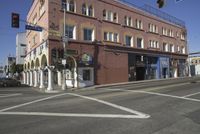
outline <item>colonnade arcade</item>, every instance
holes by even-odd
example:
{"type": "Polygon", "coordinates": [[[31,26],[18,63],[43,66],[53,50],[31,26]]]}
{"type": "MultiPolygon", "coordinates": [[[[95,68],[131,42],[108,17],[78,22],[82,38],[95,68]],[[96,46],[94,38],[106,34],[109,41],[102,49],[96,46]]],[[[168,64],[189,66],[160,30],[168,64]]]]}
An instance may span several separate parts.
{"type": "MultiPolygon", "coordinates": [[[[61,70],[57,69],[55,69],[55,66],[50,66],[48,65],[46,54],[42,55],[41,59],[37,58],[36,59],[29,62],[25,62],[24,66],[23,79],[23,83],[30,86],[35,87],[41,88],[39,89],[46,88],[48,92],[54,90],[55,86],[61,87],[62,85],[62,74],[61,70]]],[[[75,74],[75,79],[77,76],[76,69],[77,65],[75,60],[73,57],[69,57],[73,59],[71,60],[74,61],[72,67],[73,65],[73,72],[70,73],[74,74],[75,74]]],[[[77,87],[77,80],[73,80],[74,85],[73,86],[73,87],[77,87]]]]}

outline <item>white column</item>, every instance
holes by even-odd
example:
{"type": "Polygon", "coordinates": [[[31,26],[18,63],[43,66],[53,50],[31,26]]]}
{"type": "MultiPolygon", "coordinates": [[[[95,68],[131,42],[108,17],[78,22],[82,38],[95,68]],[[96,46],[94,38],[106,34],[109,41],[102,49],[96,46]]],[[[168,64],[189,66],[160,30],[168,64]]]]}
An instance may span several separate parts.
{"type": "Polygon", "coordinates": [[[48,69],[48,86],[47,91],[49,91],[53,90],[53,86],[52,77],[52,70],[49,66],[48,69]]]}
{"type": "Polygon", "coordinates": [[[40,87],[38,88],[44,88],[44,73],[42,69],[40,69],[40,87]]]}
{"type": "Polygon", "coordinates": [[[30,71],[30,86],[33,86],[33,71],[30,71]]]}
{"type": "Polygon", "coordinates": [[[23,84],[26,84],[26,72],[23,72],[23,84]]]}
{"type": "Polygon", "coordinates": [[[37,81],[38,77],[37,70],[34,70],[34,87],[37,87],[38,85],[38,79],[37,81]]]}
{"type": "Polygon", "coordinates": [[[78,79],[77,68],[75,66],[74,71],[74,87],[78,87],[78,79]]]}
{"type": "Polygon", "coordinates": [[[62,78],[61,71],[57,71],[58,82],[58,86],[61,86],[62,84],[61,80],[62,78]]]}
{"type": "Polygon", "coordinates": [[[27,73],[27,79],[26,84],[29,85],[29,80],[30,76],[29,75],[29,71],[27,71],[26,75],[27,73]]]}

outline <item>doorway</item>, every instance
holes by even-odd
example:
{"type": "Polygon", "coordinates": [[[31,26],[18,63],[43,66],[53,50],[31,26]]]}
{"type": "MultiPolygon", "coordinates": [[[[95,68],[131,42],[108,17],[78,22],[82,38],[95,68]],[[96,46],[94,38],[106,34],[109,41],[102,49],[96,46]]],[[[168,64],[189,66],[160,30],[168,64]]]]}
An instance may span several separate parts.
{"type": "Polygon", "coordinates": [[[136,67],[136,80],[145,80],[145,67],[136,67]]]}

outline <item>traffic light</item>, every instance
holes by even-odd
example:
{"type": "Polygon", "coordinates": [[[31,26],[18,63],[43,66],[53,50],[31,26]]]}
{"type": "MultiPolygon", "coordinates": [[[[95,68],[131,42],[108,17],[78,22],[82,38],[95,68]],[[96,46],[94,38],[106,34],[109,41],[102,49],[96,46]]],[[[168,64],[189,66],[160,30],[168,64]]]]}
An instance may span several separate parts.
{"type": "Polygon", "coordinates": [[[20,24],[19,23],[20,19],[20,15],[16,13],[12,13],[11,18],[12,16],[11,20],[12,22],[11,23],[13,24],[11,24],[13,28],[19,28],[20,24]]]}
{"type": "Polygon", "coordinates": [[[161,8],[164,6],[165,2],[165,0],[157,0],[158,7],[161,8]]]}

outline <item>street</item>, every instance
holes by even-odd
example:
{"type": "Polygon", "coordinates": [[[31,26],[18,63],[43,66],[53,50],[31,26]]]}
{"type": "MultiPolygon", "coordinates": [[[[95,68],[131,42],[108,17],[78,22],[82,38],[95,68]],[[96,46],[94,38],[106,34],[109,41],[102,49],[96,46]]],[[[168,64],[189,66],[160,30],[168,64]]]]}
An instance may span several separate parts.
{"type": "Polygon", "coordinates": [[[57,93],[44,93],[31,87],[20,87],[0,88],[0,134],[199,134],[200,130],[200,79],[198,78],[192,80],[185,79],[165,81],[158,81],[126,85],[110,86],[93,89],[82,89],[73,91],[68,90],[57,93]]]}

